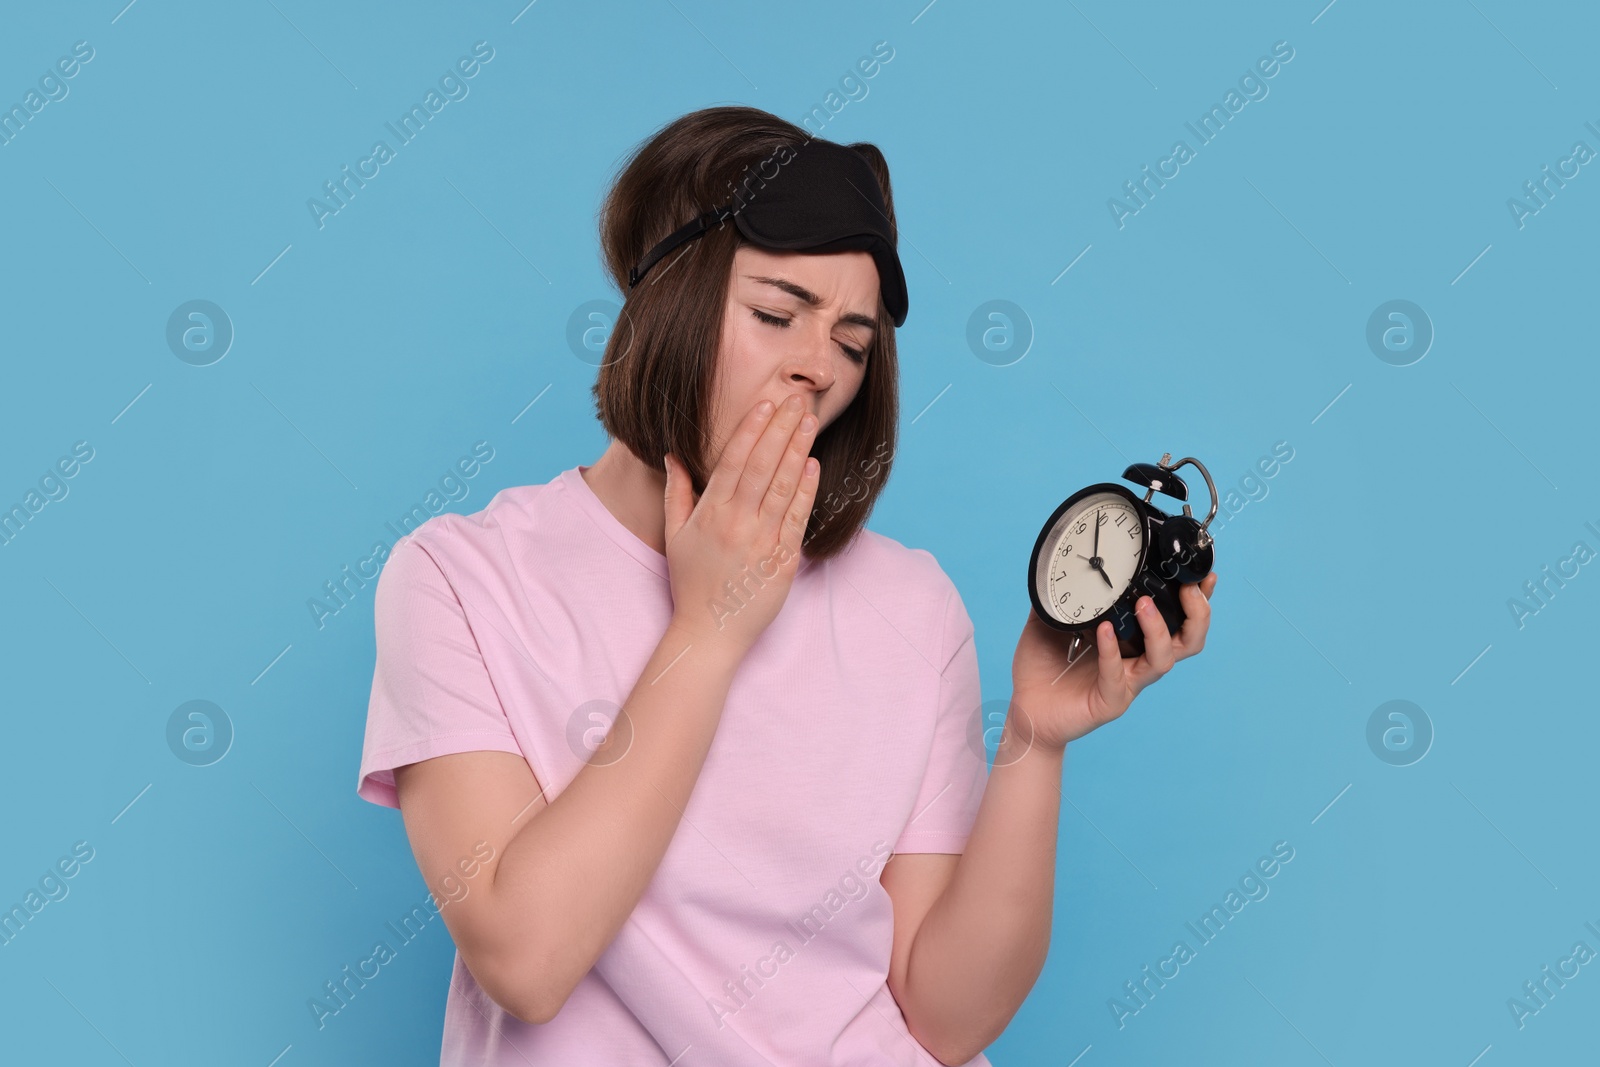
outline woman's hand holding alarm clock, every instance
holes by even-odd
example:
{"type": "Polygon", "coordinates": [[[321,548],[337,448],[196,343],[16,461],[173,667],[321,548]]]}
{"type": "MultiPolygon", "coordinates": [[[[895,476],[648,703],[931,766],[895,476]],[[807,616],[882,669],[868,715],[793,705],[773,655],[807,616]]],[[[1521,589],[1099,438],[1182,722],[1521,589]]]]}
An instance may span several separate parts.
{"type": "Polygon", "coordinates": [[[1059,505],[1041,529],[1028,565],[1028,589],[1032,607],[1013,658],[1013,715],[1005,726],[1015,745],[1059,751],[1069,742],[1120,716],[1139,692],[1166,673],[1178,661],[1202,650],[1211,617],[1209,600],[1218,579],[1212,569],[1214,543],[1208,528],[1218,509],[1217,489],[1205,467],[1191,456],[1172,464],[1169,452],[1156,464],[1134,463],[1125,470],[1122,478],[1147,488],[1142,499],[1118,483],[1100,483],[1083,488],[1059,505]],[[1211,494],[1211,508],[1204,522],[1193,518],[1186,485],[1174,472],[1186,464],[1198,468],[1211,494]],[[1156,492],[1184,502],[1182,515],[1169,515],[1149,503],[1156,492]]]}

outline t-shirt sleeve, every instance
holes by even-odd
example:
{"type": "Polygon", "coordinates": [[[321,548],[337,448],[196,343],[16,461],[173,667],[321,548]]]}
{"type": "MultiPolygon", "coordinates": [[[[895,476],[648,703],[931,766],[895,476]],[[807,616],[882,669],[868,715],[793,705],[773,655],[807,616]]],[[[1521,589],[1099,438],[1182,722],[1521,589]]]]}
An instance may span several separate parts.
{"type": "Polygon", "coordinates": [[[981,693],[973,624],[954,585],[950,582],[943,620],[940,659],[943,665],[938,693],[934,735],[925,775],[910,820],[894,846],[893,853],[963,853],[988,779],[987,757],[982,748],[980,715],[981,693]]]}
{"type": "Polygon", "coordinates": [[[374,595],[376,658],[357,784],[358,796],[381,806],[398,808],[393,768],[438,756],[473,750],[503,751],[522,754],[490,677],[480,649],[458,595],[429,551],[409,536],[395,545],[380,575],[374,595]]]}

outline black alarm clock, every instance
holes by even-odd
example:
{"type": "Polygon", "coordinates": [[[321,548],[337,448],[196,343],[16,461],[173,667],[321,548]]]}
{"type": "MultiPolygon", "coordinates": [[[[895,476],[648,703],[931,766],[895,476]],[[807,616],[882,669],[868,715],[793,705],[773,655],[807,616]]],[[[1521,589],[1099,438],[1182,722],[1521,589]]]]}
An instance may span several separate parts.
{"type": "Polygon", "coordinates": [[[1028,589],[1034,612],[1051,628],[1083,635],[1093,646],[1093,630],[1105,619],[1111,620],[1125,659],[1143,654],[1145,640],[1133,608],[1140,596],[1149,595],[1173,634],[1179,631],[1185,618],[1178,595],[1180,585],[1201,581],[1213,569],[1213,539],[1208,528],[1218,509],[1218,495],[1211,477],[1201,461],[1189,456],[1172,465],[1170,453],[1164,453],[1159,464],[1135,463],[1125,469],[1122,478],[1147,489],[1142,499],[1120,484],[1107,482],[1086,486],[1057,506],[1039,533],[1028,567],[1028,589]],[[1205,479],[1212,505],[1204,522],[1193,518],[1186,484],[1174,472],[1185,465],[1194,465],[1205,479]],[[1150,502],[1154,492],[1183,501],[1182,515],[1168,515],[1150,502]]]}

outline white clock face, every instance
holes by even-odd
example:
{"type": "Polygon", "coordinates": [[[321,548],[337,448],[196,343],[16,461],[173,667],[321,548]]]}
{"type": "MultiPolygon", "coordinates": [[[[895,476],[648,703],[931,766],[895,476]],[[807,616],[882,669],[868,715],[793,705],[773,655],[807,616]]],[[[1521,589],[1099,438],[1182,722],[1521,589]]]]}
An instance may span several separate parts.
{"type": "Polygon", "coordinates": [[[1105,613],[1131,583],[1143,548],[1144,529],[1139,514],[1126,499],[1112,492],[1090,494],[1057,521],[1046,541],[1050,551],[1039,563],[1046,579],[1039,598],[1058,620],[1069,623],[1083,622],[1105,613]]]}

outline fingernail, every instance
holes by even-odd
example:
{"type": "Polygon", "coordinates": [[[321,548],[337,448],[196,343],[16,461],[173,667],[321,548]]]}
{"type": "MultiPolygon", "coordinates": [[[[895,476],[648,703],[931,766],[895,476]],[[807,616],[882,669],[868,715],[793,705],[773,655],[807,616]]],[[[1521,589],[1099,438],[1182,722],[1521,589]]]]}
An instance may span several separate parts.
{"type": "Polygon", "coordinates": [[[801,431],[808,434],[814,430],[817,424],[817,419],[809,413],[801,419],[801,431]]]}
{"type": "Polygon", "coordinates": [[[798,394],[791,394],[785,402],[785,407],[791,411],[796,411],[800,409],[801,405],[801,400],[798,394]]]}
{"type": "Polygon", "coordinates": [[[758,413],[763,416],[771,414],[774,409],[774,404],[769,400],[763,400],[758,404],[757,409],[758,413]]]}

